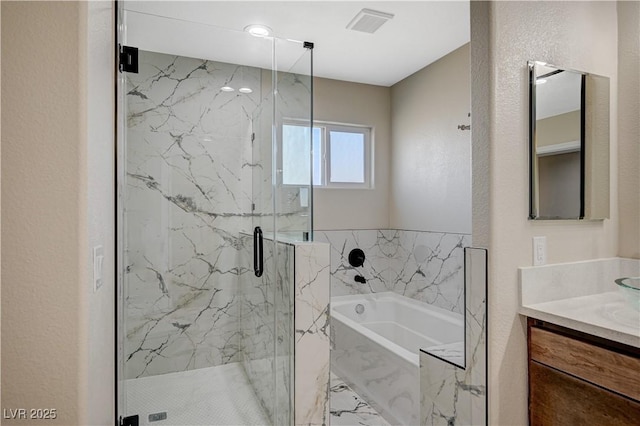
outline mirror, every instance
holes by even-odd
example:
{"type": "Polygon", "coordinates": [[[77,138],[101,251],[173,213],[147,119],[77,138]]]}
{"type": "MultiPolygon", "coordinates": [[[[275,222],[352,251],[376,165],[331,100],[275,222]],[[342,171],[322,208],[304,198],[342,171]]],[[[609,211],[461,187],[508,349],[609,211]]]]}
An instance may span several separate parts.
{"type": "Polygon", "coordinates": [[[529,68],[530,156],[530,204],[529,219],[540,220],[574,219],[601,220],[609,217],[609,78],[583,72],[561,68],[541,62],[531,61],[527,64],[529,68]]]}

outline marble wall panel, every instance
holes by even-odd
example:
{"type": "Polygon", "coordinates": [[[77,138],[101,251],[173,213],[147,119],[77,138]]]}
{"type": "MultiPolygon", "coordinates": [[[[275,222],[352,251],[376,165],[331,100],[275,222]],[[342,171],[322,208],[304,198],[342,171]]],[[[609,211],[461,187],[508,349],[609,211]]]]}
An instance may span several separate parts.
{"type": "Polygon", "coordinates": [[[126,178],[124,193],[126,331],[125,346],[127,379],[240,362],[274,424],[292,424],[294,350],[307,355],[299,364],[299,393],[295,395],[299,424],[324,424],[328,416],[329,359],[328,336],[329,276],[328,246],[309,244],[294,249],[293,245],[265,240],[265,274],[259,279],[253,275],[251,229],[258,214],[264,230],[285,229],[298,235],[310,226],[309,207],[300,204],[298,189],[280,187],[280,191],[273,192],[271,127],[274,119],[308,118],[310,91],[307,79],[292,74],[278,73],[278,116],[274,115],[270,72],[242,66],[140,51],[140,74],[128,74],[127,103],[126,178]],[[222,86],[254,88],[252,94],[219,91],[222,86]],[[280,211],[274,215],[272,194],[280,211]],[[294,303],[300,318],[293,319],[294,303]],[[294,256],[296,286],[294,291],[294,256]]]}
{"type": "Polygon", "coordinates": [[[325,425],[329,423],[330,353],[330,329],[329,325],[330,315],[329,305],[330,299],[329,245],[320,243],[296,243],[295,250],[295,420],[295,425],[325,425]]]}
{"type": "Polygon", "coordinates": [[[463,284],[463,249],[471,244],[471,236],[467,234],[459,234],[385,229],[381,230],[326,231],[315,231],[314,240],[328,242],[331,246],[331,261],[332,295],[363,294],[390,291],[461,314],[464,309],[463,284]],[[360,248],[365,252],[366,260],[362,267],[354,268],[348,264],[348,253],[355,248],[360,248]],[[364,285],[354,280],[355,275],[362,275],[367,281],[364,285]]]}
{"type": "Polygon", "coordinates": [[[383,233],[376,230],[355,230],[351,231],[314,231],[314,240],[330,243],[331,281],[331,296],[337,296],[372,293],[388,291],[386,280],[388,265],[388,259],[380,249],[381,245],[391,245],[393,242],[385,241],[383,233]],[[357,247],[364,251],[366,259],[362,267],[354,268],[348,262],[349,252],[357,247]],[[355,275],[362,275],[367,281],[363,284],[359,283],[354,280],[355,275]]]}
{"type": "Polygon", "coordinates": [[[260,70],[228,64],[140,51],[140,73],[127,75],[127,104],[126,179],[124,191],[126,334],[126,377],[132,378],[212,366],[237,361],[239,346],[237,284],[243,269],[237,265],[238,250],[243,247],[238,234],[246,224],[246,214],[251,208],[251,183],[242,178],[242,170],[251,167],[251,112],[261,102],[258,95],[219,91],[225,85],[260,88],[260,70]]]}
{"type": "Polygon", "coordinates": [[[466,282],[465,287],[467,301],[465,317],[466,328],[465,333],[465,368],[458,366],[425,352],[420,351],[421,425],[487,425],[487,366],[486,337],[487,253],[484,249],[466,248],[465,253],[466,282]]]}

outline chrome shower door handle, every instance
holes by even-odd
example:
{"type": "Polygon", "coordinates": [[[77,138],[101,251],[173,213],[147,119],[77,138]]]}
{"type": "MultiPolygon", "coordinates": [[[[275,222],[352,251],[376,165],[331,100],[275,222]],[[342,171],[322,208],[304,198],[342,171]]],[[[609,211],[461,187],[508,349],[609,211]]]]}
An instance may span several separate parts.
{"type": "Polygon", "coordinates": [[[258,226],[254,228],[254,262],[254,272],[256,277],[261,277],[263,274],[263,266],[264,268],[263,259],[263,233],[260,227],[258,226]]]}

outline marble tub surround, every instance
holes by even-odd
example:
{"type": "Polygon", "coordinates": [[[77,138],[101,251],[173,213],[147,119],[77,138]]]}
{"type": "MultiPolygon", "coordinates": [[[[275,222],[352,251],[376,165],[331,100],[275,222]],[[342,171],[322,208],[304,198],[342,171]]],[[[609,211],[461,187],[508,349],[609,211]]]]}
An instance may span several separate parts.
{"type": "Polygon", "coordinates": [[[419,348],[444,343],[451,343],[452,339],[462,339],[461,335],[455,336],[455,331],[464,327],[458,318],[443,318],[444,314],[452,317],[460,316],[390,292],[366,296],[358,295],[332,297],[332,316],[331,323],[334,346],[331,352],[331,369],[390,423],[402,425],[418,424],[420,415],[419,348]],[[360,312],[356,309],[359,305],[363,308],[360,312]]]}
{"type": "Polygon", "coordinates": [[[388,422],[372,407],[361,397],[356,393],[339,377],[333,373],[331,374],[330,395],[331,412],[330,422],[331,426],[352,426],[356,425],[369,426],[389,426],[388,422]]]}
{"type": "Polygon", "coordinates": [[[330,299],[330,270],[329,245],[322,243],[295,243],[295,403],[295,425],[324,425],[329,423],[330,349],[329,305],[330,299]]]}
{"type": "Polygon", "coordinates": [[[389,291],[451,311],[460,313],[464,311],[463,288],[463,248],[471,244],[471,235],[465,234],[382,229],[376,230],[330,231],[314,231],[315,241],[327,241],[331,246],[331,287],[333,296],[374,293],[389,291]],[[364,251],[366,259],[362,267],[354,268],[349,265],[348,259],[349,251],[357,247],[364,251]],[[368,280],[363,284],[356,282],[353,277],[358,274],[368,280]]]}
{"type": "Polygon", "coordinates": [[[140,73],[127,75],[127,109],[126,176],[123,200],[126,232],[124,264],[126,344],[126,378],[132,378],[202,368],[238,361],[239,343],[237,277],[247,271],[237,264],[238,251],[243,247],[238,232],[251,224],[246,214],[252,210],[251,179],[243,178],[242,173],[256,167],[252,160],[250,111],[260,104],[260,89],[248,94],[221,92],[220,87],[230,85],[260,88],[260,69],[140,51],[140,73]]]}
{"type": "Polygon", "coordinates": [[[420,351],[420,359],[421,425],[487,425],[487,360],[486,337],[487,253],[485,249],[465,248],[466,309],[465,320],[466,325],[464,350],[465,354],[465,369],[452,364],[460,354],[460,345],[450,345],[437,348],[432,352],[420,351]]]}
{"type": "Polygon", "coordinates": [[[519,314],[542,320],[635,347],[640,347],[640,313],[629,306],[613,281],[617,278],[640,275],[640,259],[611,258],[533,267],[519,267],[521,304],[519,314]]]}

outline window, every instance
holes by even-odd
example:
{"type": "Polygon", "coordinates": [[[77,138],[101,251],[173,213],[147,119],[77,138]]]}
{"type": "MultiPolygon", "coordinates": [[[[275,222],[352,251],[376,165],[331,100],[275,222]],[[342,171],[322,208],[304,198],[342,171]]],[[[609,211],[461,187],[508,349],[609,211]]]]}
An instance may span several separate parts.
{"type": "Polygon", "coordinates": [[[309,143],[309,128],[298,124],[288,123],[283,125],[283,147],[282,151],[283,167],[283,184],[288,185],[307,185],[309,181],[309,170],[313,166],[313,185],[318,187],[339,188],[371,188],[371,129],[366,127],[320,123],[315,123],[312,132],[313,155],[310,162],[309,143]]]}

